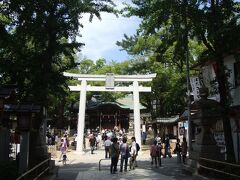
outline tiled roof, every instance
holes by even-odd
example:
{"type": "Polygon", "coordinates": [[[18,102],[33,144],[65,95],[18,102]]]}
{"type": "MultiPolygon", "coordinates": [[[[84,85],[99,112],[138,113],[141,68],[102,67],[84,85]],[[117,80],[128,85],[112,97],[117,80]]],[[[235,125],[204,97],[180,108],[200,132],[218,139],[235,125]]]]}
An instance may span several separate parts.
{"type": "Polygon", "coordinates": [[[166,124],[175,123],[179,121],[179,115],[177,115],[173,117],[168,117],[156,118],[155,122],[154,120],[153,123],[161,123],[166,124]]]}
{"type": "Polygon", "coordinates": [[[10,96],[14,93],[16,93],[16,86],[14,85],[1,85],[0,88],[0,98],[2,99],[6,99],[10,98],[10,96]]]}
{"type": "Polygon", "coordinates": [[[21,113],[28,112],[35,112],[37,113],[41,111],[41,107],[40,105],[28,104],[16,104],[18,105],[12,104],[5,104],[4,107],[4,111],[7,112],[23,112],[21,113]]]}
{"type": "MultiPolygon", "coordinates": [[[[117,99],[117,102],[123,106],[124,107],[128,108],[132,110],[134,109],[133,99],[133,95],[131,94],[129,94],[123,98],[119,99],[117,99]]],[[[140,102],[140,111],[142,109],[146,109],[146,107],[144,107],[140,102]]]]}

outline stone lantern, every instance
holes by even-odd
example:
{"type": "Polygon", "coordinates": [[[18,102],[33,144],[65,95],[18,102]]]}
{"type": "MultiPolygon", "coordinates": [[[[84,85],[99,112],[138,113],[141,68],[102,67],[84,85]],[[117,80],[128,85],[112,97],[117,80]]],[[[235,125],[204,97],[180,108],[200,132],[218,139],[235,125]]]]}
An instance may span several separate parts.
{"type": "Polygon", "coordinates": [[[31,103],[27,102],[28,103],[16,104],[7,104],[4,109],[5,113],[11,114],[15,114],[17,118],[17,131],[19,132],[20,136],[20,152],[18,156],[19,158],[19,173],[21,174],[26,171],[28,170],[29,166],[30,143],[30,132],[32,128],[32,124],[33,116],[35,113],[39,113],[41,111],[41,107],[39,105],[35,105],[31,103]]]}
{"type": "Polygon", "coordinates": [[[29,159],[29,140],[30,136],[31,120],[31,112],[24,112],[24,113],[20,111],[20,112],[17,113],[18,131],[19,130],[21,135],[20,146],[20,151],[19,168],[19,172],[20,174],[24,172],[28,169],[29,159]]]}
{"type": "Polygon", "coordinates": [[[32,123],[34,114],[38,113],[41,111],[41,107],[39,105],[35,105],[28,102],[29,103],[20,104],[16,105],[15,111],[17,115],[18,130],[20,131],[21,136],[20,147],[19,172],[20,174],[24,172],[29,168],[30,154],[30,135],[31,137],[30,133],[34,122],[33,121],[32,123]]]}
{"type": "Polygon", "coordinates": [[[214,138],[214,135],[212,131],[214,125],[215,125],[218,120],[221,120],[222,113],[222,109],[220,105],[217,101],[209,99],[207,99],[208,95],[208,91],[206,88],[202,88],[201,90],[200,88],[200,95],[201,99],[197,101],[194,102],[191,106],[191,122],[192,120],[194,130],[193,137],[195,137],[195,141],[192,142],[192,149],[189,150],[189,159],[190,163],[189,164],[195,168],[196,168],[200,157],[213,159],[217,160],[221,160],[224,156],[220,153],[220,147],[218,147],[216,142],[214,138]]]}
{"type": "Polygon", "coordinates": [[[6,104],[10,102],[15,100],[16,86],[14,85],[0,85],[0,161],[5,161],[3,162],[9,161],[9,155],[10,151],[9,147],[10,141],[10,124],[8,119],[6,115],[5,114],[5,108],[6,104]]]}

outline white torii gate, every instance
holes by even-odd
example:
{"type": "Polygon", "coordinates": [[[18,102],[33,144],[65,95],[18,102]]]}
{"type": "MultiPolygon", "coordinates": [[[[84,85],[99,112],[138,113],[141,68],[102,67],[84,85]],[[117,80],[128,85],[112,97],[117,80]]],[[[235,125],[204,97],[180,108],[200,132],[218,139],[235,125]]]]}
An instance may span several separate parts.
{"type": "Polygon", "coordinates": [[[78,152],[82,152],[83,148],[84,129],[85,125],[85,120],[86,98],[86,92],[89,91],[95,91],[124,92],[133,92],[134,112],[134,133],[137,143],[138,141],[141,145],[141,138],[140,119],[139,96],[139,92],[151,92],[151,87],[147,87],[139,86],[139,82],[143,82],[152,81],[153,78],[156,77],[156,74],[140,75],[114,75],[111,73],[109,73],[105,75],[96,75],[82,74],[78,74],[63,72],[64,76],[69,77],[75,78],[81,81],[81,85],[73,86],[69,86],[71,92],[72,91],[80,91],[80,95],[79,112],[78,116],[77,139],[77,146],[76,151],[78,152]],[[106,82],[105,86],[95,86],[87,85],[87,81],[106,81],[106,82]],[[119,86],[114,87],[114,81],[123,82],[133,82],[133,85],[119,87],[119,86]]]}

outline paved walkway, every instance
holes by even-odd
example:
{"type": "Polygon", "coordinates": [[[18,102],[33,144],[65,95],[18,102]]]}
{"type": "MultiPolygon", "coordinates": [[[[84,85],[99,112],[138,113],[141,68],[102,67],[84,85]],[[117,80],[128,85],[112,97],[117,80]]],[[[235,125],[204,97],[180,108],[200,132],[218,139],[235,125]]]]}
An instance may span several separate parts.
{"type": "Polygon", "coordinates": [[[64,165],[56,159],[55,164],[59,166],[58,177],[52,178],[55,180],[107,180],[111,179],[130,180],[136,179],[141,180],[153,180],[157,179],[168,180],[201,180],[204,178],[189,175],[183,172],[181,165],[176,163],[176,157],[168,158],[162,158],[162,167],[156,168],[157,167],[152,167],[150,161],[149,150],[144,151],[140,152],[140,153],[137,159],[138,165],[135,170],[124,172],[119,172],[116,174],[110,174],[110,159],[106,160],[104,159],[104,151],[105,150],[102,149],[94,151],[94,154],[91,154],[89,150],[81,154],[74,151],[68,153],[68,160],[66,165],[64,165]],[[99,159],[103,159],[101,162],[101,170],[99,170],[99,159]]]}

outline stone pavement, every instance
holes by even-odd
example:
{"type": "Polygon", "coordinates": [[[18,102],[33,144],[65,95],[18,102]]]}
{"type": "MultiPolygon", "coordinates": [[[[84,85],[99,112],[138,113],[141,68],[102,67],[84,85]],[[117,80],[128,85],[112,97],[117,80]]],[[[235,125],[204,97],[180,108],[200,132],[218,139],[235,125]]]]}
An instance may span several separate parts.
{"type": "Polygon", "coordinates": [[[116,174],[110,174],[110,159],[104,159],[104,149],[94,151],[94,154],[90,154],[90,150],[86,150],[85,152],[80,154],[75,151],[67,152],[68,160],[66,165],[62,165],[62,162],[58,162],[58,159],[56,159],[55,163],[59,168],[58,173],[58,177],[54,177],[51,179],[58,180],[106,180],[110,179],[131,180],[137,179],[142,180],[153,180],[157,179],[170,180],[201,180],[204,178],[197,176],[192,176],[183,172],[181,164],[176,164],[177,160],[176,157],[168,158],[162,158],[162,167],[152,167],[150,161],[149,150],[139,152],[137,159],[138,165],[135,170],[124,172],[119,172],[116,174]],[[99,170],[99,162],[100,158],[105,160],[101,160],[101,170],[99,170]]]}

